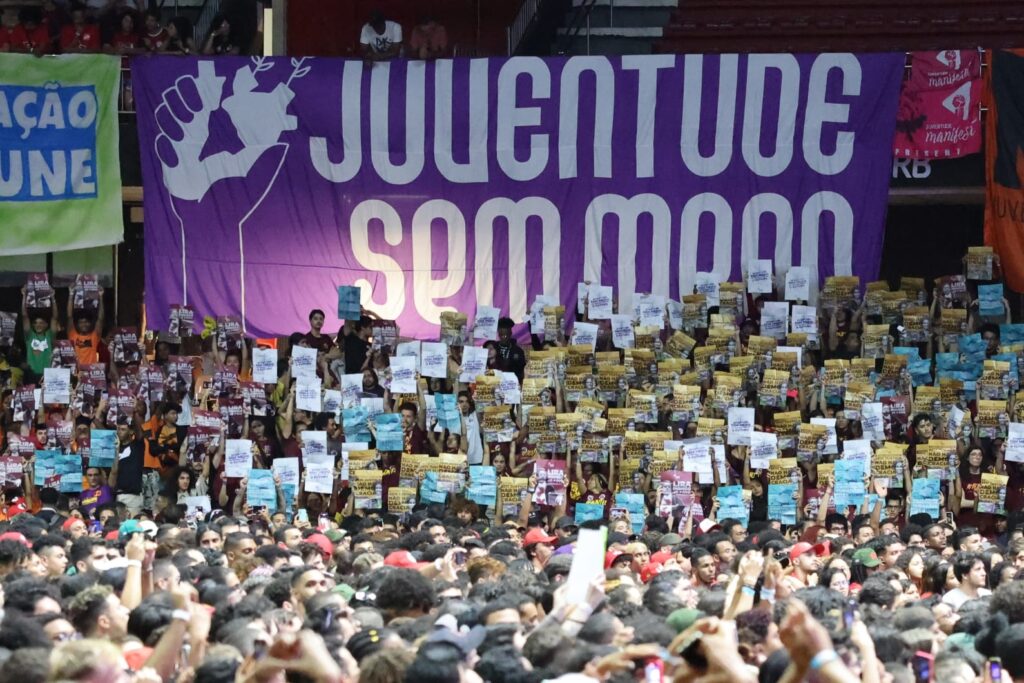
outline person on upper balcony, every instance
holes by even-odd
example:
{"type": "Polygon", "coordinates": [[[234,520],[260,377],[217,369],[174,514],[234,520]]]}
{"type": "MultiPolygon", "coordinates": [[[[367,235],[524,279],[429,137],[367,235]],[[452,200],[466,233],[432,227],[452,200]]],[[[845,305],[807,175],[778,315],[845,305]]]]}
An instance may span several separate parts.
{"type": "Polygon", "coordinates": [[[194,31],[192,23],[185,17],[181,16],[177,16],[172,18],[168,23],[165,30],[168,37],[161,51],[166,53],[188,55],[192,54],[196,51],[193,37],[194,31]]]}
{"type": "Polygon", "coordinates": [[[448,40],[445,27],[436,21],[435,17],[428,15],[423,15],[411,34],[409,44],[409,58],[428,60],[442,58],[448,55],[448,40]]]}
{"type": "Polygon", "coordinates": [[[156,10],[150,10],[145,13],[144,18],[143,30],[141,38],[142,46],[150,53],[163,52],[170,38],[168,31],[161,24],[160,12],[156,10]]]}
{"type": "Polygon", "coordinates": [[[237,38],[233,33],[231,25],[224,15],[217,15],[211,24],[211,30],[203,46],[202,51],[204,55],[239,55],[241,50],[237,38]]]}
{"type": "Polygon", "coordinates": [[[85,6],[77,2],[71,9],[71,23],[63,27],[60,34],[60,43],[61,51],[65,53],[96,52],[100,51],[100,30],[96,24],[87,23],[85,6]]]}
{"type": "Polygon", "coordinates": [[[360,37],[360,43],[365,58],[368,62],[389,60],[402,55],[402,28],[398,23],[385,19],[383,13],[379,10],[375,10],[367,23],[363,25],[360,37]]]}
{"type": "Polygon", "coordinates": [[[135,15],[129,11],[125,11],[120,18],[118,31],[112,35],[110,39],[104,46],[105,51],[112,54],[127,55],[141,53],[141,39],[135,25],[135,15]]]}
{"type": "Polygon", "coordinates": [[[25,7],[19,13],[20,24],[13,27],[10,33],[10,51],[27,53],[44,54],[51,51],[52,45],[48,29],[42,22],[42,14],[38,7],[25,7]]]}

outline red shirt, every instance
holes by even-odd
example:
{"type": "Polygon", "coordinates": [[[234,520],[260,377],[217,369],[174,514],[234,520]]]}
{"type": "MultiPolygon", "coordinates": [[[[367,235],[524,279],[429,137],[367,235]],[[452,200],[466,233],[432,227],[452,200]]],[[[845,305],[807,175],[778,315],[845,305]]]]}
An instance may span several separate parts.
{"type": "Polygon", "coordinates": [[[45,26],[40,25],[30,31],[26,30],[23,26],[19,25],[10,30],[10,44],[13,51],[31,52],[39,48],[47,49],[51,43],[49,32],[45,26]]]}
{"type": "Polygon", "coordinates": [[[133,33],[118,32],[118,33],[114,35],[111,41],[111,45],[116,49],[134,49],[139,47],[140,40],[137,34],[133,33]]]}
{"type": "Polygon", "coordinates": [[[81,50],[99,51],[100,46],[100,38],[98,26],[90,24],[76,25],[72,24],[64,27],[61,32],[60,41],[60,48],[65,51],[72,49],[81,50]]]}
{"type": "Polygon", "coordinates": [[[147,34],[143,36],[142,41],[146,49],[155,52],[162,51],[166,45],[169,39],[169,37],[165,29],[161,28],[157,34],[153,35],[147,34]]]}

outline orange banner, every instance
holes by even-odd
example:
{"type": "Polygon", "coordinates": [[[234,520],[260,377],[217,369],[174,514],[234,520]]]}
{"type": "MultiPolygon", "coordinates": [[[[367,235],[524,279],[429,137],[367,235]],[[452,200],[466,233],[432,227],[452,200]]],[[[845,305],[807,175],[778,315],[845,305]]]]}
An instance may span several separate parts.
{"type": "Polygon", "coordinates": [[[994,248],[999,257],[1006,283],[1016,292],[1024,292],[1024,51],[992,51],[990,55],[985,94],[988,108],[985,136],[986,142],[986,178],[987,196],[985,216],[985,242],[994,248]]]}

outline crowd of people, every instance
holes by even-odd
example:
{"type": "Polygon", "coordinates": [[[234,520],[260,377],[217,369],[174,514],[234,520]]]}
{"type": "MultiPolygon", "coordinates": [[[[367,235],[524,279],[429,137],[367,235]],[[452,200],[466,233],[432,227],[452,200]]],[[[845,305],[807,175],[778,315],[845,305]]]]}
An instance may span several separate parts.
{"type": "Polygon", "coordinates": [[[0,17],[0,52],[24,53],[39,55],[85,53],[107,53],[128,57],[134,55],[246,55],[253,49],[257,17],[255,7],[249,7],[245,0],[223,4],[231,10],[213,17],[209,32],[197,41],[192,21],[183,13],[166,18],[162,9],[163,3],[147,3],[142,0],[104,0],[93,2],[45,0],[18,8],[8,6],[0,17]]]}
{"type": "MultiPolygon", "coordinates": [[[[144,0],[113,0],[96,5],[76,0],[70,3],[45,0],[41,5],[33,4],[19,8],[8,7],[0,16],[0,52],[29,53],[35,55],[103,52],[125,56],[153,54],[230,56],[250,53],[255,38],[244,1],[235,11],[217,15],[212,21],[209,32],[197,42],[192,22],[183,14],[176,14],[165,22],[160,6],[147,8],[144,0]]],[[[359,41],[365,60],[384,61],[397,57],[426,60],[449,56],[448,37],[444,26],[429,14],[424,14],[405,40],[400,23],[386,19],[382,12],[376,10],[361,28],[359,41]]]]}
{"type": "Polygon", "coordinates": [[[349,681],[386,682],[649,681],[895,683],[1024,681],[1024,433],[1020,433],[1019,363],[1024,356],[1024,326],[1013,325],[993,253],[973,248],[960,275],[890,284],[828,277],[819,291],[793,272],[726,284],[705,276],[680,302],[581,282],[575,311],[539,297],[525,322],[500,317],[483,305],[474,318],[446,312],[435,340],[407,340],[396,325],[362,309],[335,335],[325,332],[323,310],[311,310],[308,330],[280,339],[248,339],[240,319],[175,306],[167,331],[111,327],[96,277],[82,276],[63,298],[40,274],[26,284],[21,312],[0,314],[0,461],[5,487],[0,534],[0,681],[349,681]]]}
{"type": "Polygon", "coordinates": [[[84,3],[60,4],[47,0],[42,6],[30,5],[16,11],[12,9],[5,11],[0,29],[0,52],[38,54],[105,52],[122,55],[143,54],[195,54],[192,23],[180,15],[164,23],[158,10],[145,10],[142,3],[111,3],[99,9],[92,9],[84,3]]]}
{"type": "Polygon", "coordinates": [[[373,12],[361,29],[359,43],[365,60],[369,63],[388,60],[404,56],[410,59],[429,60],[450,56],[447,31],[432,15],[426,14],[421,17],[409,36],[408,41],[403,41],[403,32],[401,24],[386,18],[383,12],[378,10],[373,12]]]}

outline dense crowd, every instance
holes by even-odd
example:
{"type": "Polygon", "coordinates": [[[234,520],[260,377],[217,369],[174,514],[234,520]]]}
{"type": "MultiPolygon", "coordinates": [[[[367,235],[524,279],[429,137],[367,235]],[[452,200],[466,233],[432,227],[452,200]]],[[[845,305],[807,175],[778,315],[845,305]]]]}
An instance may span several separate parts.
{"type": "Polygon", "coordinates": [[[777,681],[1001,683],[1024,679],[1024,439],[1018,390],[1024,326],[1013,325],[992,251],[971,249],[963,272],[931,282],[905,277],[897,289],[848,277],[828,277],[819,291],[800,268],[779,276],[752,264],[746,282],[719,282],[704,273],[681,302],[581,282],[575,312],[539,296],[522,322],[482,305],[473,317],[445,312],[436,340],[407,340],[397,326],[345,300],[342,330],[327,334],[321,309],[309,313],[310,330],[279,339],[247,339],[242,320],[175,306],[167,330],[108,327],[98,278],[82,275],[62,297],[41,274],[29,278],[18,313],[0,313],[0,460],[5,488],[0,535],[0,681],[495,681],[777,681]]]}
{"type": "MultiPolygon", "coordinates": [[[[184,55],[243,55],[259,51],[254,44],[258,18],[255,4],[241,0],[231,5],[224,3],[231,10],[213,17],[208,33],[196,39],[194,26],[187,16],[176,13],[168,20],[164,20],[163,3],[147,3],[142,0],[95,0],[91,2],[45,0],[18,8],[9,6],[0,15],[0,51],[41,55],[103,52],[125,56],[155,54],[184,55]]],[[[374,11],[360,30],[359,42],[364,58],[370,61],[382,61],[401,56],[417,59],[433,59],[449,55],[448,37],[444,26],[429,14],[423,14],[404,41],[402,25],[387,19],[381,11],[374,11]]]]}
{"type": "Polygon", "coordinates": [[[127,56],[136,55],[230,55],[249,54],[254,46],[258,18],[255,4],[244,0],[221,3],[229,10],[213,18],[208,33],[197,40],[192,22],[185,14],[177,14],[165,20],[164,3],[146,2],[142,0],[93,0],[89,2],[45,0],[26,4],[22,7],[6,6],[0,17],[0,51],[40,55],[86,53],[106,53],[127,56]]]}

